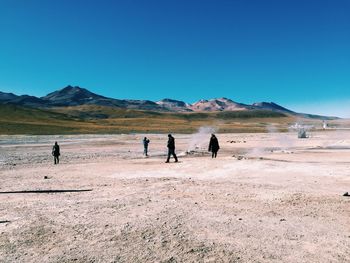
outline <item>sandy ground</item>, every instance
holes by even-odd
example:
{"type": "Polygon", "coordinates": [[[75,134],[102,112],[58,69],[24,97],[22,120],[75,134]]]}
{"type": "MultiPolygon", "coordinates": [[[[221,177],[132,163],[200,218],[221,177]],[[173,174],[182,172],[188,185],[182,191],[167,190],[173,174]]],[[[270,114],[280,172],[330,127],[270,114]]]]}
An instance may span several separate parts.
{"type": "Polygon", "coordinates": [[[206,151],[209,138],[207,134],[187,135],[175,135],[180,163],[164,164],[167,135],[150,135],[150,158],[142,157],[142,135],[18,136],[0,136],[0,262],[350,262],[350,197],[341,196],[350,189],[350,131],[326,131],[311,133],[309,139],[297,139],[295,134],[218,134],[221,148],[217,159],[212,159],[206,151]],[[61,164],[54,166],[51,154],[51,146],[56,139],[61,146],[61,164]],[[36,190],[85,190],[93,191],[49,193],[4,193],[11,191],[36,190]]]}

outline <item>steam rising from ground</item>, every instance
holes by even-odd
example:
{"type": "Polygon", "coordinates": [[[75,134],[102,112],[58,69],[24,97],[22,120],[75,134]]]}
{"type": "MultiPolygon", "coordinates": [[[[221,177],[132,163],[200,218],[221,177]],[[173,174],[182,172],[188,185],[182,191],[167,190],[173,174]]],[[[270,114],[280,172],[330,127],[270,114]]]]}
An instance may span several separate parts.
{"type": "Polygon", "coordinates": [[[296,122],[296,123],[290,126],[289,127],[289,131],[297,131],[299,132],[301,130],[309,131],[315,128],[315,126],[313,125],[306,125],[299,122],[296,122]]]}
{"type": "Polygon", "coordinates": [[[207,150],[207,146],[208,147],[211,134],[215,133],[217,132],[217,128],[208,126],[203,126],[198,129],[198,132],[192,135],[189,144],[188,149],[189,153],[190,151],[201,150],[207,150]]]}
{"type": "Polygon", "coordinates": [[[292,150],[291,149],[295,146],[297,136],[297,132],[295,132],[295,128],[290,127],[289,130],[291,132],[285,133],[281,133],[276,126],[272,125],[268,125],[267,128],[268,133],[272,135],[273,136],[269,136],[267,141],[261,141],[252,148],[247,154],[247,156],[257,157],[267,152],[274,151],[282,151],[288,153],[292,150]],[[294,138],[293,133],[295,133],[295,137],[294,138]]]}

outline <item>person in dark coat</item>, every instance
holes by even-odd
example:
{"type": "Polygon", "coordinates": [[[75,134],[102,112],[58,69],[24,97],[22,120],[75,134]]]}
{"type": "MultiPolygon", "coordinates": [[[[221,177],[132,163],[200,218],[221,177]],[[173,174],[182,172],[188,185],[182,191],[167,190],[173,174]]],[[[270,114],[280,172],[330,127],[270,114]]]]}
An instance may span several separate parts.
{"type": "Polygon", "coordinates": [[[60,148],[57,142],[56,141],[52,149],[52,154],[54,157],[54,164],[58,164],[59,163],[60,149],[60,148]]]}
{"type": "Polygon", "coordinates": [[[168,156],[166,162],[167,163],[169,163],[169,161],[172,154],[175,159],[175,162],[178,162],[177,155],[176,157],[175,150],[175,138],[170,134],[168,134],[168,141],[167,145],[168,149],[168,156]]]}
{"type": "Polygon", "coordinates": [[[208,151],[211,151],[212,153],[212,158],[216,158],[217,157],[217,153],[219,150],[220,149],[219,144],[217,137],[213,134],[212,135],[210,139],[209,148],[208,146],[208,151]]]}
{"type": "Polygon", "coordinates": [[[143,140],[144,150],[144,155],[147,156],[148,156],[148,145],[150,142],[150,140],[146,137],[145,136],[143,140]]]}

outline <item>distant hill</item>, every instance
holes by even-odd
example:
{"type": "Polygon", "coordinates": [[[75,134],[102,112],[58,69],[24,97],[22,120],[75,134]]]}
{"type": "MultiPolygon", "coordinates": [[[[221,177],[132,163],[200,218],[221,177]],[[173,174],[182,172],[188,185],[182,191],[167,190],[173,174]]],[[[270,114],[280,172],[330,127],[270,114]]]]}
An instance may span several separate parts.
{"type": "Polygon", "coordinates": [[[164,109],[166,109],[170,111],[183,112],[191,112],[192,110],[190,109],[191,105],[186,103],[182,101],[175,100],[166,98],[157,102],[156,103],[164,109]]]}
{"type": "Polygon", "coordinates": [[[261,102],[259,103],[253,103],[252,106],[257,109],[270,110],[278,112],[288,113],[293,114],[295,114],[296,113],[292,111],[277,104],[272,102],[261,102]]]}
{"type": "Polygon", "coordinates": [[[12,93],[8,93],[0,92],[0,103],[9,103],[19,105],[30,106],[37,107],[46,106],[48,102],[41,99],[34,96],[25,95],[19,96],[16,95],[12,93]]]}
{"type": "Polygon", "coordinates": [[[74,106],[88,104],[123,107],[123,101],[121,100],[107,98],[103,96],[93,93],[83,88],[70,86],[68,86],[60,90],[55,91],[41,98],[46,101],[49,105],[56,106],[74,106]]]}
{"type": "Polygon", "coordinates": [[[62,107],[38,108],[26,107],[13,104],[0,103],[0,134],[62,134],[131,133],[135,132],[150,133],[174,133],[178,132],[185,133],[190,133],[195,132],[200,126],[214,126],[222,132],[265,132],[267,123],[273,122],[285,126],[293,121],[293,118],[281,113],[261,110],[243,111],[196,112],[183,112],[153,111],[128,109],[111,106],[88,105],[68,106],[62,107]]]}
{"type": "Polygon", "coordinates": [[[197,102],[189,106],[190,109],[194,111],[207,111],[211,112],[218,111],[242,111],[254,109],[255,108],[241,103],[238,103],[226,98],[220,98],[218,99],[204,100],[200,100],[197,102]]]}
{"type": "Polygon", "coordinates": [[[3,102],[10,101],[18,97],[18,96],[12,93],[5,93],[0,91],[0,102],[3,102]]]}
{"type": "Polygon", "coordinates": [[[313,118],[313,116],[297,116],[275,111],[259,109],[233,111],[189,112],[154,111],[130,109],[112,106],[104,106],[91,104],[87,104],[74,106],[62,106],[43,108],[26,107],[9,103],[0,103],[0,134],[61,134],[132,133],[194,133],[199,127],[206,126],[213,126],[220,132],[267,132],[272,124],[278,131],[287,131],[289,127],[297,121],[301,121],[310,125],[321,127],[322,123],[319,118],[313,118]]]}
{"type": "Polygon", "coordinates": [[[110,98],[96,94],[84,88],[70,85],[62,89],[50,93],[43,97],[39,98],[27,95],[18,96],[11,93],[0,92],[0,103],[28,107],[43,109],[89,105],[112,107],[122,109],[129,109],[150,111],[159,112],[176,112],[180,113],[191,112],[224,112],[253,111],[276,112],[294,116],[309,118],[330,119],[336,118],[332,117],[321,116],[304,113],[297,113],[291,110],[281,106],[273,102],[260,102],[249,105],[237,102],[227,98],[221,98],[206,100],[200,100],[192,104],[181,101],[168,98],[155,102],[147,100],[140,100],[118,99],[110,98]]]}

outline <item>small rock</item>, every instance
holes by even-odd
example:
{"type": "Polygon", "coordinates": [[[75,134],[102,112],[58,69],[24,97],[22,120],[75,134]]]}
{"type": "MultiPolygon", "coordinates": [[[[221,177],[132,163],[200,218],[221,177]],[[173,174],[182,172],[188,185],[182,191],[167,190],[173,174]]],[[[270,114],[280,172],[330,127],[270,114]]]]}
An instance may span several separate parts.
{"type": "Polygon", "coordinates": [[[279,220],[281,221],[285,221],[287,220],[283,218],[281,219],[279,220]]]}
{"type": "Polygon", "coordinates": [[[348,192],[346,192],[342,195],[345,196],[350,196],[348,192]]]}
{"type": "Polygon", "coordinates": [[[240,220],[242,220],[242,218],[237,219],[240,220]]]}
{"type": "Polygon", "coordinates": [[[48,176],[44,176],[44,179],[49,179],[48,176]]]}

